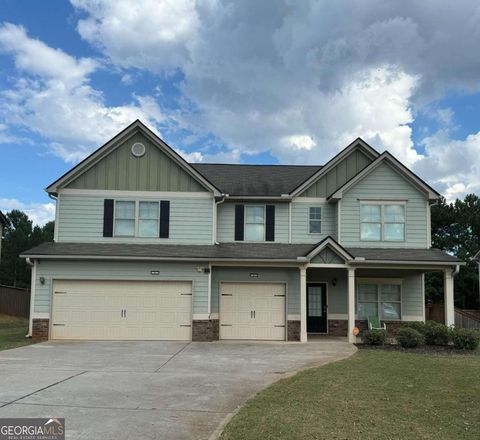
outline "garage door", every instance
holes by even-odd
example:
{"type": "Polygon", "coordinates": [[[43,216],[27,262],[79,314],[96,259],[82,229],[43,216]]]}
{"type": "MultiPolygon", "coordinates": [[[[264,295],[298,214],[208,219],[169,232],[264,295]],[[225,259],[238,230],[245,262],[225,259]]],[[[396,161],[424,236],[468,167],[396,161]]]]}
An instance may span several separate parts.
{"type": "Polygon", "coordinates": [[[191,330],[192,284],[188,282],[112,281],[88,281],[56,280],[53,286],[52,326],[51,331],[52,339],[89,339],[112,340],[191,340],[191,330]]]}
{"type": "Polygon", "coordinates": [[[269,340],[285,340],[285,284],[271,283],[221,283],[220,300],[220,339],[246,339],[269,340]]]}

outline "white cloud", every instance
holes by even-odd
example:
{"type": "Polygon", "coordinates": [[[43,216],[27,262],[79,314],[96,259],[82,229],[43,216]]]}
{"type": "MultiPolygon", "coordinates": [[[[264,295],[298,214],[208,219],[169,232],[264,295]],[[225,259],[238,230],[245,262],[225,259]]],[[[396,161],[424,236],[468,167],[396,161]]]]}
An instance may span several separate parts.
{"type": "Polygon", "coordinates": [[[4,212],[4,213],[15,209],[20,210],[24,212],[28,215],[29,219],[32,220],[34,225],[38,225],[42,226],[49,221],[54,220],[55,216],[55,203],[25,203],[15,199],[0,198],[0,210],[4,212]]]}
{"type": "Polygon", "coordinates": [[[199,24],[195,7],[196,0],[145,0],[133,2],[129,0],[102,1],[92,0],[72,0],[71,2],[77,9],[88,13],[87,17],[79,21],[78,30],[82,38],[97,46],[107,54],[115,64],[124,67],[134,67],[156,71],[171,70],[184,63],[188,57],[187,43],[195,34],[199,24]]]}
{"type": "Polygon", "coordinates": [[[444,194],[448,201],[452,201],[456,198],[462,198],[469,193],[473,193],[480,194],[480,132],[468,136],[464,139],[452,139],[449,132],[445,130],[441,130],[433,135],[424,139],[423,142],[426,152],[426,157],[414,164],[413,170],[426,179],[438,190],[444,194]]]}
{"type": "Polygon", "coordinates": [[[4,125],[23,127],[44,137],[49,141],[51,151],[68,162],[74,162],[83,158],[90,152],[116,134],[137,118],[152,126],[164,121],[164,116],[158,104],[151,97],[141,96],[134,96],[130,103],[118,106],[106,106],[103,94],[88,84],[89,76],[97,64],[87,59],[79,60],[57,49],[52,49],[40,41],[29,38],[24,28],[7,23],[0,27],[0,50],[13,54],[16,64],[22,72],[12,88],[0,92],[0,117],[4,125]],[[47,67],[51,64],[57,67],[47,67]]]}

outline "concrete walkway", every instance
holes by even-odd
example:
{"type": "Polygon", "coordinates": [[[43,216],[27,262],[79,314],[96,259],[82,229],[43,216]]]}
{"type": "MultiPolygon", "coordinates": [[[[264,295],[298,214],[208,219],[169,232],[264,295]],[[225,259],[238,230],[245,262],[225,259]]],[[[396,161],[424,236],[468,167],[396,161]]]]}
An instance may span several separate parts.
{"type": "Polygon", "coordinates": [[[328,338],[305,343],[216,342],[212,343],[80,341],[50,342],[0,352],[0,417],[65,417],[67,439],[115,440],[132,439],[207,439],[216,433],[223,422],[250,397],[273,382],[303,368],[324,364],[348,357],[356,351],[354,347],[340,339],[328,338]]]}

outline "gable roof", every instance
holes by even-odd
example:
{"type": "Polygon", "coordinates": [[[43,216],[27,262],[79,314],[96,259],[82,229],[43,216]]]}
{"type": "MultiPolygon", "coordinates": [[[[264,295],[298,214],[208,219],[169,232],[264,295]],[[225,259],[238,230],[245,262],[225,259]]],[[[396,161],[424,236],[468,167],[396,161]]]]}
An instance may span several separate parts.
{"type": "Polygon", "coordinates": [[[334,239],[330,236],[328,236],[318,243],[305,257],[306,260],[310,261],[323,250],[327,248],[331,248],[336,254],[346,261],[352,260],[354,257],[342,246],[334,239]]]}
{"type": "Polygon", "coordinates": [[[335,192],[326,198],[329,200],[337,200],[342,198],[344,192],[345,192],[373,171],[382,163],[387,163],[413,185],[422,192],[427,195],[429,200],[435,200],[439,198],[440,194],[405,166],[397,159],[387,151],[386,151],[376,158],[377,159],[335,191],[335,192]]]}
{"type": "Polygon", "coordinates": [[[10,223],[10,222],[6,216],[0,211],[0,223],[5,227],[11,224],[10,223]]]}
{"type": "Polygon", "coordinates": [[[324,166],[294,189],[290,194],[293,197],[297,196],[323,176],[329,171],[338,163],[356,149],[360,149],[364,153],[373,160],[381,154],[360,138],[357,138],[350,144],[325,164],[324,166]]]}
{"type": "Polygon", "coordinates": [[[220,195],[221,191],[187,162],[167,144],[138,119],[131,124],[98,149],[91,154],[70,170],[51,184],[45,190],[50,194],[57,194],[59,188],[70,182],[107,155],[136,133],[140,132],[145,136],[157,147],[191,176],[216,195],[220,195]]]}
{"type": "Polygon", "coordinates": [[[319,166],[271,165],[220,164],[208,164],[199,163],[191,165],[217,187],[221,188],[222,192],[231,196],[269,196],[278,197],[284,194],[288,194],[292,191],[299,185],[323,167],[319,166]]]}

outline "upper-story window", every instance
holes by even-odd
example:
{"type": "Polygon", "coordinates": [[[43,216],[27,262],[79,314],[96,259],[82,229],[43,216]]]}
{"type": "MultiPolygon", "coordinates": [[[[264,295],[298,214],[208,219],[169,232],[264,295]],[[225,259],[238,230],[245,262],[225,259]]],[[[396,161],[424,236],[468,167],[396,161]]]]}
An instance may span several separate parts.
{"type": "Polygon", "coordinates": [[[159,202],[133,201],[115,201],[115,222],[114,235],[118,237],[159,237],[159,202]]]}
{"type": "Polygon", "coordinates": [[[321,207],[310,207],[309,210],[309,233],[312,234],[320,234],[321,232],[321,207]]]}
{"type": "Polygon", "coordinates": [[[265,241],[265,206],[253,206],[245,205],[245,240],[250,241],[265,241]]]}
{"type": "Polygon", "coordinates": [[[362,203],[360,207],[360,238],[364,241],[405,241],[405,204],[381,203],[362,203]]]}

